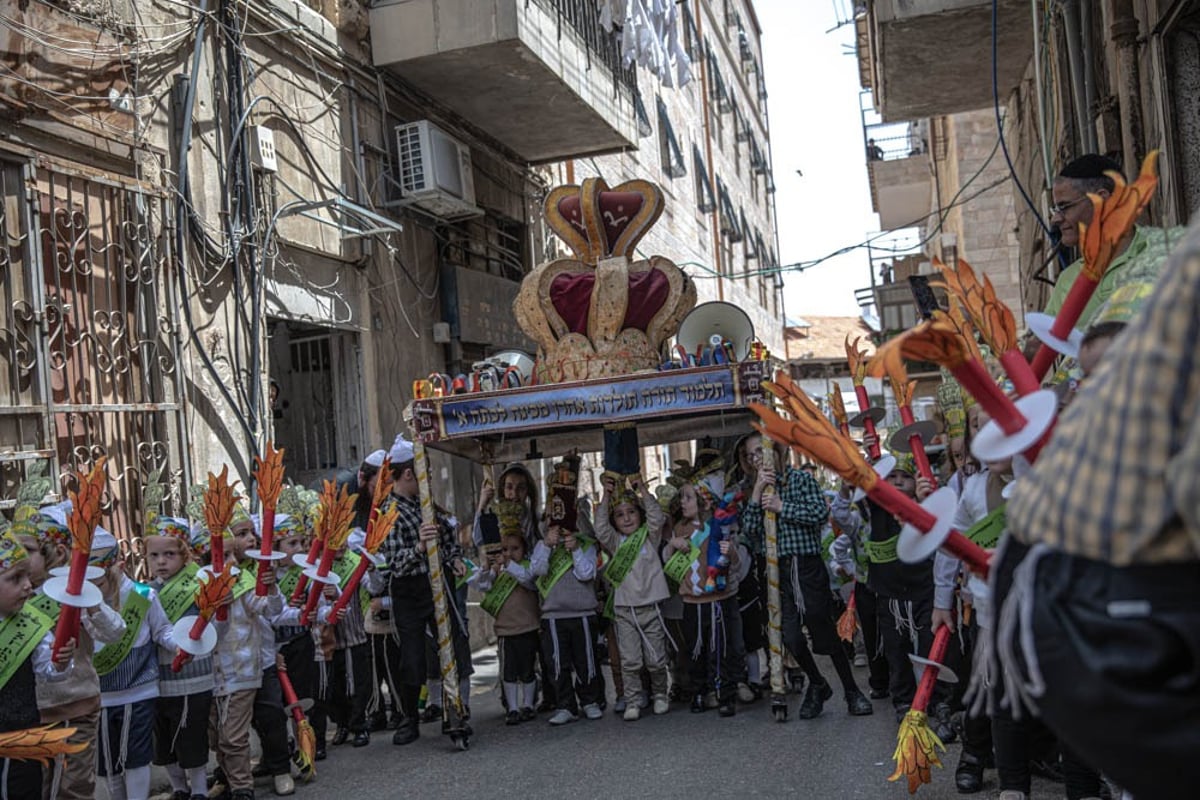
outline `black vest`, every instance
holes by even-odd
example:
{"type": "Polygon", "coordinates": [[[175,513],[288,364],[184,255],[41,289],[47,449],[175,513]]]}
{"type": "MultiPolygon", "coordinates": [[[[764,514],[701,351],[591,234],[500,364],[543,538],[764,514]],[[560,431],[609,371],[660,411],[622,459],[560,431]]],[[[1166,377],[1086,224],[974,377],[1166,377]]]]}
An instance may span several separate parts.
{"type": "Polygon", "coordinates": [[[35,675],[33,665],[33,659],[31,654],[0,690],[0,732],[8,732],[36,726],[40,723],[40,716],[37,704],[35,675]]]}

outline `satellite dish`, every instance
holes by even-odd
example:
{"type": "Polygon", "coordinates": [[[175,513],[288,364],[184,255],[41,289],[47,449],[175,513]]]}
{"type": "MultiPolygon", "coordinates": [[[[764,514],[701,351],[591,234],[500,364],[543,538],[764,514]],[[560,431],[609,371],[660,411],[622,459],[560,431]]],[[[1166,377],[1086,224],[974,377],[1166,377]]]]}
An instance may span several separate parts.
{"type": "Polygon", "coordinates": [[[714,301],[697,305],[683,321],[677,334],[677,342],[691,354],[708,347],[712,347],[714,336],[719,346],[721,340],[731,342],[736,361],[744,361],[748,359],[754,338],[753,324],[747,314],[740,308],[730,303],[714,301]]]}

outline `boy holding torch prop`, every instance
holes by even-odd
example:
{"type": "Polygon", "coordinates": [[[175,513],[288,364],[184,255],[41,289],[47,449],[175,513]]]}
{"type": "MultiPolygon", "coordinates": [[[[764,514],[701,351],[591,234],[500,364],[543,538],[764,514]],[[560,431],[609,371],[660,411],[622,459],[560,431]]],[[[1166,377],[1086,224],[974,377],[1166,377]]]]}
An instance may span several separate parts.
{"type": "MultiPolygon", "coordinates": [[[[254,474],[256,490],[262,505],[261,520],[261,544],[259,549],[248,550],[245,555],[260,562],[272,563],[285,558],[284,554],[274,551],[273,540],[277,502],[282,489],[284,472],[283,463],[284,449],[274,449],[273,442],[267,442],[265,457],[255,456],[256,468],[254,474]]],[[[263,579],[268,567],[264,565],[259,568],[256,580],[255,593],[257,597],[265,597],[270,589],[263,579]]]]}

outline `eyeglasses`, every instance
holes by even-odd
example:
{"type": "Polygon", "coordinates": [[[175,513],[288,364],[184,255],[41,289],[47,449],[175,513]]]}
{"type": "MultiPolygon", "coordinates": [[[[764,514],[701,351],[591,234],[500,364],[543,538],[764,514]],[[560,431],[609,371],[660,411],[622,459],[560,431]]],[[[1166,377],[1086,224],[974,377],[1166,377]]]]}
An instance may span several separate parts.
{"type": "Polygon", "coordinates": [[[1059,204],[1052,204],[1049,208],[1050,216],[1060,216],[1065,215],[1065,212],[1074,206],[1088,200],[1087,194],[1073,200],[1059,204]]]}

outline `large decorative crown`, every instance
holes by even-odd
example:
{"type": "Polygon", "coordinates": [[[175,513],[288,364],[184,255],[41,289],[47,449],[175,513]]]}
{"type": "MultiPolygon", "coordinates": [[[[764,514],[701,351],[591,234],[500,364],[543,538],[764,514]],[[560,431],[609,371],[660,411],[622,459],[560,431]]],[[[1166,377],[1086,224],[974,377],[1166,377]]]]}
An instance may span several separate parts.
{"type": "Polygon", "coordinates": [[[542,265],[525,277],[514,305],[516,319],[526,333],[540,345],[536,379],[542,383],[610,377],[658,367],[661,346],[675,331],[696,300],[696,288],[688,276],[671,261],[659,255],[633,262],[634,249],[660,216],[663,208],[662,192],[656,185],[639,179],[610,188],[602,178],[589,178],[580,186],[561,186],[551,191],[545,202],[545,216],[552,230],[574,251],[575,258],[558,259],[542,265]]]}

